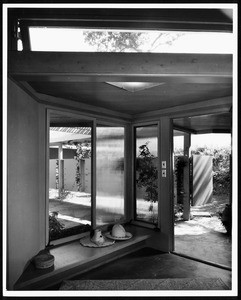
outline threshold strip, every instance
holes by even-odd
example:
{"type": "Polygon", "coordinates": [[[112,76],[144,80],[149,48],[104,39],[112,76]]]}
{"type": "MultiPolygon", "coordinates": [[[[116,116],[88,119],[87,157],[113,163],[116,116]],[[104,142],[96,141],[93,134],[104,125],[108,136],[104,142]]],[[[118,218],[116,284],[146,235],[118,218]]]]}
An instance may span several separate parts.
{"type": "Polygon", "coordinates": [[[200,259],[193,257],[180,253],[174,252],[176,251],[171,251],[170,253],[178,256],[186,258],[192,260],[203,263],[209,265],[219,268],[224,269],[230,271],[232,271],[232,268],[229,267],[221,264],[210,262],[212,261],[208,261],[200,259]]]}

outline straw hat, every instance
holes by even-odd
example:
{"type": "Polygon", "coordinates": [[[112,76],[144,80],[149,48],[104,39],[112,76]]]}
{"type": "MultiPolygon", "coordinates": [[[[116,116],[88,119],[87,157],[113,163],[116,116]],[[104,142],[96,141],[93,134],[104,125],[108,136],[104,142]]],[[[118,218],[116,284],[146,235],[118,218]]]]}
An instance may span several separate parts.
{"type": "Polygon", "coordinates": [[[132,236],[133,235],[129,232],[126,232],[125,228],[120,224],[115,224],[112,228],[111,232],[106,233],[105,236],[108,238],[116,240],[126,240],[131,238],[132,236]]]}
{"type": "Polygon", "coordinates": [[[124,227],[120,224],[116,224],[112,227],[111,234],[114,237],[120,238],[124,238],[126,235],[126,231],[124,227]]]}

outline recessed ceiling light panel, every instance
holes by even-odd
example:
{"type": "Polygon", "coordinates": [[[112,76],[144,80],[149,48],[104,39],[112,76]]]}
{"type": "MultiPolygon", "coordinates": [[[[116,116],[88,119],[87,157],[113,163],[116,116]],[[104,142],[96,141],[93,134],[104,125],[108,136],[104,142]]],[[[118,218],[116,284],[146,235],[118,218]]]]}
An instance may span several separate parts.
{"type": "Polygon", "coordinates": [[[123,89],[130,92],[135,92],[151,88],[157,86],[165,84],[163,83],[165,82],[160,83],[154,82],[106,82],[106,83],[117,87],[121,89],[123,89]]]}

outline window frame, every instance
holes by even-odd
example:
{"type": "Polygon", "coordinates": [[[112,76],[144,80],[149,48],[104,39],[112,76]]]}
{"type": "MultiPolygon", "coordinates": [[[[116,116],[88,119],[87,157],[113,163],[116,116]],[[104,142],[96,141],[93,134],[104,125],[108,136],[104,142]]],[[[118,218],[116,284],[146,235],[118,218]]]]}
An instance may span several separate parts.
{"type": "MultiPolygon", "coordinates": [[[[139,16],[128,17],[125,13],[120,16],[114,16],[110,17],[105,15],[100,16],[85,14],[81,15],[81,12],[77,17],[76,14],[68,14],[65,16],[61,15],[56,17],[50,14],[48,18],[41,16],[38,17],[34,16],[30,17],[21,15],[17,18],[17,22],[20,29],[20,36],[22,40],[23,51],[31,51],[31,45],[29,27],[43,27],[74,28],[96,30],[109,30],[107,29],[116,30],[155,31],[192,32],[198,32],[229,33],[233,33],[233,22],[214,22],[211,20],[203,22],[193,20],[188,22],[170,20],[167,16],[160,22],[160,16],[153,16],[150,21],[146,23],[143,28],[143,22],[146,22],[146,16],[141,15],[139,16]]],[[[167,13],[168,9],[161,9],[159,13],[167,13]]],[[[187,11],[192,12],[192,9],[188,8],[187,11]]],[[[154,14],[159,12],[156,9],[154,14]]],[[[201,11],[203,9],[197,8],[201,11]]]]}
{"type": "Polygon", "coordinates": [[[59,108],[58,109],[50,107],[47,107],[46,110],[46,175],[45,173],[46,180],[45,185],[46,189],[45,198],[45,216],[46,220],[45,241],[46,246],[55,246],[81,238],[81,237],[89,235],[89,231],[84,232],[77,235],[71,235],[67,237],[62,238],[51,241],[49,239],[49,141],[50,119],[51,113],[59,114],[65,116],[71,116],[82,121],[87,121],[92,123],[91,129],[92,127],[91,141],[92,145],[91,150],[92,150],[91,161],[91,208],[91,228],[94,226],[93,221],[94,216],[95,216],[94,212],[95,200],[95,195],[93,192],[95,189],[94,184],[95,186],[95,171],[94,167],[96,158],[94,149],[95,147],[94,129],[95,125],[95,119],[82,114],[75,113],[71,111],[67,110],[63,110],[59,108]]]}
{"type": "MultiPolygon", "coordinates": [[[[96,129],[98,125],[104,125],[112,127],[124,127],[124,165],[127,166],[128,155],[127,154],[128,145],[127,144],[128,126],[126,122],[118,121],[112,121],[107,119],[95,118],[91,117],[86,114],[79,114],[71,110],[58,108],[54,108],[51,106],[47,106],[46,109],[46,180],[45,187],[46,185],[45,202],[45,215],[46,219],[45,242],[46,246],[55,246],[60,245],[67,242],[73,241],[85,236],[87,236],[91,233],[89,231],[76,235],[72,235],[49,242],[49,139],[50,119],[51,113],[59,114],[64,116],[68,115],[78,119],[81,121],[85,121],[92,122],[92,132],[91,141],[92,143],[91,168],[91,228],[94,229],[97,227],[96,224],[96,129]]],[[[128,201],[128,181],[127,177],[128,171],[126,166],[124,169],[124,219],[123,223],[127,222],[129,218],[127,213],[130,205],[128,201]]],[[[101,226],[102,230],[107,230],[109,226],[116,223],[112,223],[101,226]]]]}

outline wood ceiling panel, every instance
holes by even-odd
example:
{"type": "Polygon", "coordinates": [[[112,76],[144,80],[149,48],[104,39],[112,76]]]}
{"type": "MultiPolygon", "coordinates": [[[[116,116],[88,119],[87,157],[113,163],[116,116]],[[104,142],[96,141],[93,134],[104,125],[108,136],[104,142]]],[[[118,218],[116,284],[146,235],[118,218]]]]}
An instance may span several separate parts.
{"type": "Polygon", "coordinates": [[[196,133],[227,133],[231,132],[232,126],[232,116],[231,112],[226,112],[228,113],[216,114],[204,115],[191,117],[174,119],[174,126],[177,130],[178,129],[184,130],[196,133]]]}
{"type": "Polygon", "coordinates": [[[134,92],[130,92],[110,85],[106,83],[94,82],[82,83],[84,82],[30,82],[30,84],[35,91],[42,94],[69,99],[83,103],[113,110],[129,114],[137,114],[181,105],[203,101],[216,98],[230,96],[232,93],[232,87],[228,84],[179,84],[175,85],[167,84],[150,88],[145,90],[134,92]]]}

